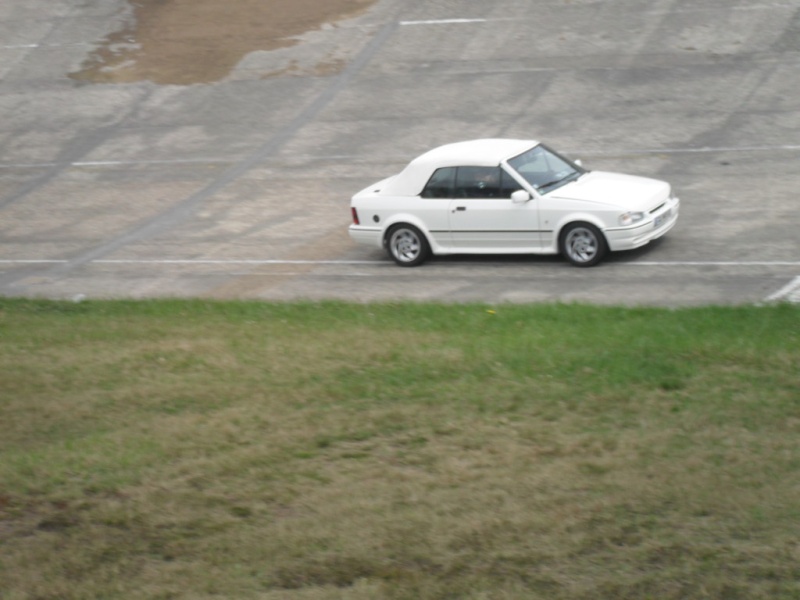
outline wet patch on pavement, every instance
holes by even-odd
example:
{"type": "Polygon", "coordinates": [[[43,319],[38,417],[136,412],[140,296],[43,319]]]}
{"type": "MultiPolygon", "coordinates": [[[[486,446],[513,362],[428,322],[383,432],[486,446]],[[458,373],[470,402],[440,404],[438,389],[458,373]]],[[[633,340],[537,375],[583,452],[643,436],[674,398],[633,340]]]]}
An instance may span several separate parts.
{"type": "Polygon", "coordinates": [[[296,43],[294,37],[328,24],[358,15],[371,6],[374,0],[217,0],[131,0],[133,17],[126,27],[109,35],[85,60],[80,70],[70,74],[73,80],[95,83],[127,83],[148,80],[158,84],[186,85],[219,81],[228,75],[241,59],[250,52],[280,48],[296,43]]]}

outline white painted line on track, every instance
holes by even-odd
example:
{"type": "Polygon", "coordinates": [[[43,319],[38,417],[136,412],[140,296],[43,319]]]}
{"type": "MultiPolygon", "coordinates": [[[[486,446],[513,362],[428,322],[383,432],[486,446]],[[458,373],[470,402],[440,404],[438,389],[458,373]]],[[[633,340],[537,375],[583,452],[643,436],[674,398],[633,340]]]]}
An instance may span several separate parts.
{"type": "Polygon", "coordinates": [[[800,266],[800,261],[632,261],[624,263],[627,266],[716,266],[737,267],[760,266],[792,266],[790,267],[800,266]]]}
{"type": "Polygon", "coordinates": [[[313,260],[275,260],[267,259],[263,260],[255,259],[233,259],[227,260],[207,259],[172,259],[150,260],[120,259],[98,259],[89,262],[97,264],[175,264],[200,265],[204,264],[217,265],[221,264],[237,265],[241,264],[256,265],[358,265],[381,264],[376,261],[343,260],[339,261],[313,260]]]}
{"type": "Polygon", "coordinates": [[[116,166],[123,166],[133,164],[157,165],[190,164],[206,164],[221,163],[226,164],[236,162],[232,159],[204,158],[206,159],[174,159],[154,160],[132,161],[106,160],[108,161],[86,161],[69,163],[74,167],[116,166]]]}
{"type": "Polygon", "coordinates": [[[61,43],[57,44],[53,43],[40,43],[22,44],[0,45],[0,50],[30,49],[45,48],[58,48],[72,46],[86,46],[91,45],[90,42],[72,42],[70,43],[61,43]]]}
{"type": "MultiPolygon", "coordinates": [[[[91,264],[170,265],[321,265],[370,265],[379,266],[392,265],[391,261],[369,260],[300,260],[266,259],[95,259],[87,262],[91,264]]],[[[800,267],[800,261],[632,261],[607,264],[607,267],[619,266],[634,267],[687,267],[704,266],[727,267],[800,267]]],[[[63,264],[71,261],[60,259],[0,259],[0,264],[63,264]]]]}
{"type": "Polygon", "coordinates": [[[72,167],[108,167],[154,165],[178,165],[183,164],[190,165],[229,164],[236,161],[230,158],[199,158],[197,159],[175,159],[153,160],[116,160],[94,161],[85,161],[66,163],[49,162],[37,163],[13,163],[0,165],[0,169],[24,169],[51,168],[66,165],[72,167]]]}
{"type": "Polygon", "coordinates": [[[765,299],[765,302],[774,302],[787,301],[793,303],[800,303],[800,276],[794,278],[791,282],[776,292],[772,294],[765,299]]]}
{"type": "MultiPolygon", "coordinates": [[[[673,154],[690,154],[740,152],[791,152],[800,151],[800,145],[787,145],[723,147],[640,149],[623,149],[597,150],[565,149],[564,153],[572,155],[597,156],[673,154]]],[[[111,167],[184,164],[189,165],[228,164],[236,161],[228,158],[200,158],[194,159],[134,160],[120,160],[86,161],[67,163],[70,167],[111,167]]],[[[374,157],[367,157],[359,155],[306,155],[299,158],[306,161],[325,160],[325,161],[336,160],[374,163],[374,157]]],[[[0,164],[0,169],[27,169],[48,168],[59,167],[64,163],[50,162],[40,163],[14,163],[0,164]]],[[[408,156],[389,157],[387,161],[407,162],[408,156]]],[[[264,166],[268,166],[270,162],[266,162],[264,166]]]]}
{"type": "Polygon", "coordinates": [[[65,260],[48,259],[0,259],[0,264],[64,264],[70,261],[65,260]]]}
{"type": "MultiPolygon", "coordinates": [[[[437,25],[448,24],[482,23],[515,20],[532,20],[529,18],[520,18],[509,17],[505,18],[449,18],[422,20],[399,21],[399,25],[404,26],[437,25]]],[[[707,12],[718,10],[712,7],[687,7],[685,8],[671,8],[668,10],[658,9],[650,10],[644,9],[647,14],[657,15],[680,14],[684,13],[707,12]]],[[[768,4],[752,4],[747,6],[727,7],[724,10],[735,10],[750,11],[783,9],[793,9],[795,5],[786,3],[770,3],[768,4]]]]}
{"type": "Polygon", "coordinates": [[[713,153],[736,152],[753,152],[776,151],[796,151],[800,150],[800,145],[778,145],[774,146],[755,146],[733,147],[717,147],[683,148],[643,149],[597,151],[565,150],[565,153],[582,153],[586,155],[612,155],[623,154],[627,155],[644,154],[650,154],[713,153]]]}
{"type": "Polygon", "coordinates": [[[448,24],[459,24],[482,23],[488,22],[490,20],[483,18],[450,18],[448,19],[427,20],[409,21],[402,21],[398,24],[402,26],[437,25],[448,24]]]}

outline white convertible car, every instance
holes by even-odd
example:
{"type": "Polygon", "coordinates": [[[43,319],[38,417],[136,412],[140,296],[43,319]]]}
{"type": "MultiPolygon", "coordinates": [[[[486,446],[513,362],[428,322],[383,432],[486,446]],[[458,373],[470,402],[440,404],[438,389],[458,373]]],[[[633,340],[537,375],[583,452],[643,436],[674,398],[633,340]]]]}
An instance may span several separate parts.
{"type": "Polygon", "coordinates": [[[352,221],[348,232],[355,242],[385,248],[396,263],[402,266],[417,266],[433,254],[562,254],[574,265],[584,267],[596,265],[608,251],[628,250],[642,246],[668,232],[676,224],[680,204],[667,182],[635,176],[587,170],[537,141],[505,139],[485,139],[449,144],[432,150],[415,159],[400,173],[367,187],[351,199],[352,221]]]}

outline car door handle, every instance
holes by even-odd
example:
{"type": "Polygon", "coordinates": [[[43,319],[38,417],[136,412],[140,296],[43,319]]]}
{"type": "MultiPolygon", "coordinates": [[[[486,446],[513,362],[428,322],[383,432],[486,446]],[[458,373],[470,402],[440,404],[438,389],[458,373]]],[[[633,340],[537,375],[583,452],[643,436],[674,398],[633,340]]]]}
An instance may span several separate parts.
{"type": "Polygon", "coordinates": [[[465,211],[468,209],[464,206],[458,206],[452,212],[461,211],[465,211]]]}

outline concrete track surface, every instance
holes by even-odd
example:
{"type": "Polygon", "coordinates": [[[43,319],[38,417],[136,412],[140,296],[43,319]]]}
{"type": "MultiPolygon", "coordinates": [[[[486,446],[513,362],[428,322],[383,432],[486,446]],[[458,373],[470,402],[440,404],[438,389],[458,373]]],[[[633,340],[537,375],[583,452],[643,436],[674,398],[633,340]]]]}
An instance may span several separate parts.
{"type": "Polygon", "coordinates": [[[303,34],[294,45],[249,53],[222,79],[204,84],[90,83],[70,78],[109,35],[130,23],[131,7],[123,0],[28,0],[0,5],[0,295],[59,298],[172,297],[299,299],[481,301],[489,303],[546,301],[675,306],[800,299],[800,0],[441,0],[381,0],[359,15],[303,34]],[[591,169],[620,171],[669,180],[682,200],[682,215],[675,230],[646,249],[615,255],[596,269],[577,269],[554,257],[453,257],[436,259],[418,269],[398,269],[381,251],[353,245],[347,235],[350,195],[370,183],[397,171],[416,155],[441,143],[480,137],[535,137],[580,159],[591,169]]]}

